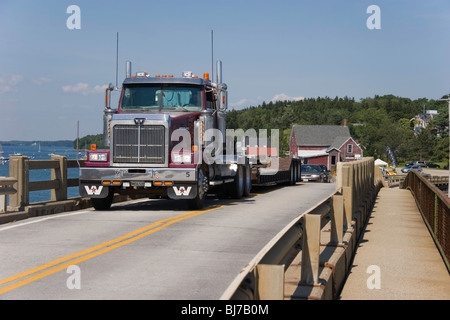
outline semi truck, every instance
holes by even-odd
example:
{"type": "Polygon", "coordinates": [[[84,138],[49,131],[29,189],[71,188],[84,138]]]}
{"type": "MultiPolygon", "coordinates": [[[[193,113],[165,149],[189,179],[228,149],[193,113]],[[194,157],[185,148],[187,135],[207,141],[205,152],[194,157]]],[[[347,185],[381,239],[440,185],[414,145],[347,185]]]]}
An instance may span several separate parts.
{"type": "MultiPolygon", "coordinates": [[[[111,83],[105,93],[105,106],[103,118],[103,134],[104,144],[110,149],[99,150],[93,144],[85,162],[80,168],[79,187],[80,195],[91,198],[93,207],[97,210],[105,210],[111,207],[114,194],[167,198],[186,201],[190,210],[203,208],[206,195],[211,194],[239,199],[250,194],[252,186],[283,183],[293,184],[300,179],[300,160],[292,158],[283,158],[278,155],[278,149],[269,143],[256,135],[256,131],[226,130],[226,115],[228,99],[227,86],[222,80],[222,61],[217,62],[216,82],[211,81],[207,72],[201,78],[190,72],[183,72],[178,78],[171,75],[157,75],[151,76],[145,72],[131,73],[131,62],[126,62],[126,77],[122,85],[117,109],[111,109],[111,92],[116,89],[111,83]]],[[[277,145],[277,139],[270,140],[277,145]]]]}

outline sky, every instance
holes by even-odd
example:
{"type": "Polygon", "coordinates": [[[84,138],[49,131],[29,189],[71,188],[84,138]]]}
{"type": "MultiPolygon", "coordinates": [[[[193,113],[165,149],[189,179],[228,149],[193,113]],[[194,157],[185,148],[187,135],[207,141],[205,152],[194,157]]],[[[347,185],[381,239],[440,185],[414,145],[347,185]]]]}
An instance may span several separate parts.
{"type": "MultiPolygon", "coordinates": [[[[276,0],[215,1],[193,0],[152,1],[80,0],[0,0],[0,141],[19,140],[76,140],[78,122],[80,136],[101,133],[106,86],[110,83],[116,84],[116,46],[119,33],[118,66],[118,88],[125,77],[125,60],[132,61],[132,72],[145,71],[151,75],[160,74],[181,75],[183,71],[191,71],[200,76],[205,72],[213,73],[211,60],[223,62],[223,81],[228,87],[229,109],[240,109],[270,101],[325,97],[352,97],[357,100],[387,94],[415,99],[421,98],[438,99],[450,92],[450,2],[446,0],[276,0]],[[69,9],[72,4],[78,6],[79,14],[69,9]],[[214,36],[213,48],[211,44],[211,30],[214,36]],[[376,4],[377,10],[369,9],[376,4]]],[[[113,106],[117,103],[119,92],[113,92],[113,106]]]]}

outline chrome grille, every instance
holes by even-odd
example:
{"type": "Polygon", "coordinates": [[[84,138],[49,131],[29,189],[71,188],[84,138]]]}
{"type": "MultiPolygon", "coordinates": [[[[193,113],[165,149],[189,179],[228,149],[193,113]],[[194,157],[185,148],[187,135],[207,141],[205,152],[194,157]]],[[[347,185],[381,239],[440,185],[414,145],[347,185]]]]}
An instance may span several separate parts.
{"type": "Polygon", "coordinates": [[[161,125],[115,125],[113,128],[113,163],[134,163],[157,164],[165,164],[165,127],[161,125]]]}

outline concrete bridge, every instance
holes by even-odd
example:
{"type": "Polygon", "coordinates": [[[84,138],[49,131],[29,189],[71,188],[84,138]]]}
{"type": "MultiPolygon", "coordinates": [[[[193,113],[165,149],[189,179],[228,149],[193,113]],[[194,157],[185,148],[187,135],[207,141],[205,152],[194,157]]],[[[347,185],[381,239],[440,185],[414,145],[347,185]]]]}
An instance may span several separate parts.
{"type": "Polygon", "coordinates": [[[76,185],[76,180],[67,179],[67,167],[79,165],[60,156],[50,160],[34,162],[23,157],[11,157],[10,178],[0,178],[0,217],[0,299],[167,299],[220,300],[249,299],[253,300],[280,299],[450,299],[450,279],[448,271],[449,249],[449,199],[428,181],[413,171],[401,181],[401,187],[390,187],[371,158],[349,163],[339,163],[335,183],[325,184],[299,182],[295,185],[254,189],[250,197],[239,201],[210,198],[206,209],[187,212],[182,203],[174,201],[118,198],[110,211],[93,211],[87,199],[77,198],[67,199],[67,187],[76,185]],[[42,189],[52,189],[52,201],[28,204],[28,191],[42,189]],[[52,169],[52,181],[33,183],[28,182],[28,171],[43,169],[52,169]]]}

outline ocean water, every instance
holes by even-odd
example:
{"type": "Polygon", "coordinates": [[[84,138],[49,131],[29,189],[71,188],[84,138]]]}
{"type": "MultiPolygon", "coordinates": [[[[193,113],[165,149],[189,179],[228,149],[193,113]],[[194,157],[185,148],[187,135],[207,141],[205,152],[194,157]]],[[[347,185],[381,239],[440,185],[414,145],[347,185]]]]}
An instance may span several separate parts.
{"type": "MultiPolygon", "coordinates": [[[[3,157],[7,159],[11,156],[16,154],[20,154],[24,156],[28,156],[31,160],[47,160],[51,159],[51,155],[62,155],[67,157],[67,159],[77,159],[82,159],[86,152],[77,153],[77,151],[70,147],[42,146],[37,145],[27,146],[14,146],[2,145],[0,151],[0,158],[3,157]]],[[[51,169],[45,169],[43,170],[30,170],[29,175],[30,181],[40,181],[51,180],[51,169]]],[[[43,190],[41,191],[34,191],[29,193],[30,203],[50,200],[51,196],[51,190],[43,190]]],[[[0,176],[9,176],[9,161],[0,161],[0,176]]],[[[79,168],[68,168],[68,178],[79,178],[79,168]]],[[[79,196],[78,187],[70,187],[68,190],[68,198],[79,196]]]]}

